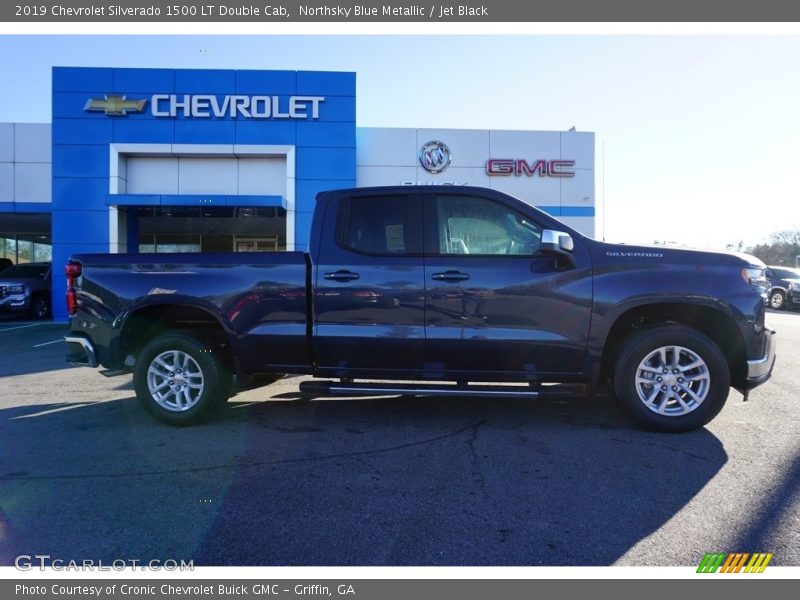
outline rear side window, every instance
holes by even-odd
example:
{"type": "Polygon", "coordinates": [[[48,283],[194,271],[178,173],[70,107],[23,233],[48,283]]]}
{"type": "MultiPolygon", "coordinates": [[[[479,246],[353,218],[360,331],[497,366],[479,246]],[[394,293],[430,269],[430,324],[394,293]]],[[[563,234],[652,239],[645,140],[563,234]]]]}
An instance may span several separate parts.
{"type": "Polygon", "coordinates": [[[417,218],[411,214],[411,205],[407,196],[360,196],[347,199],[342,204],[339,222],[343,225],[339,229],[338,239],[341,245],[356,252],[375,255],[412,254],[421,253],[421,233],[417,218]]]}

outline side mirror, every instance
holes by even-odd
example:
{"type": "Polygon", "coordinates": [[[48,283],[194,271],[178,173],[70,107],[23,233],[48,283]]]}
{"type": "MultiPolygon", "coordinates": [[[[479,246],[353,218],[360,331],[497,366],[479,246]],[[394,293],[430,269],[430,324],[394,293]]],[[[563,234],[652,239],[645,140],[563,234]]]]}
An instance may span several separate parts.
{"type": "Polygon", "coordinates": [[[561,270],[575,267],[575,262],[572,254],[574,250],[574,243],[572,238],[568,233],[552,230],[543,230],[541,235],[540,252],[555,255],[557,268],[561,270]]]}

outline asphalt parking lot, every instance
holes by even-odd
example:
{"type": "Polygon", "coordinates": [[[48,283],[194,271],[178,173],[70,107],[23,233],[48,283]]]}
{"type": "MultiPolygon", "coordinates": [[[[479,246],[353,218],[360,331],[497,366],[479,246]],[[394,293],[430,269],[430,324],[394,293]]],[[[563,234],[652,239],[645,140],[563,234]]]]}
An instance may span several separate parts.
{"type": "Polygon", "coordinates": [[[772,313],[767,323],[779,332],[778,363],[773,379],[753,392],[747,404],[733,391],[721,415],[705,429],[682,435],[645,433],[633,427],[610,400],[539,401],[407,398],[303,401],[297,392],[298,376],[235,396],[218,420],[190,428],[172,428],[155,422],[137,406],[129,376],[106,379],[99,372],[64,364],[63,324],[0,321],[0,564],[12,564],[19,554],[46,554],[62,560],[193,559],[196,565],[697,565],[706,551],[774,552],[774,565],[800,565],[800,384],[800,313],[772,313]]]}

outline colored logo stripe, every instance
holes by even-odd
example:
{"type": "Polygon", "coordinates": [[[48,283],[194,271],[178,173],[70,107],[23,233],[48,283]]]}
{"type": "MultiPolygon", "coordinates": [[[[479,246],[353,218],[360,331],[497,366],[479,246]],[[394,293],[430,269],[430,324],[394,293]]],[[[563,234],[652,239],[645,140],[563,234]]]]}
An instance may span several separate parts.
{"type": "Polygon", "coordinates": [[[714,573],[718,571],[721,573],[739,573],[744,568],[744,573],[763,573],[773,556],[773,553],[706,553],[696,572],[701,573],[714,573]]]}

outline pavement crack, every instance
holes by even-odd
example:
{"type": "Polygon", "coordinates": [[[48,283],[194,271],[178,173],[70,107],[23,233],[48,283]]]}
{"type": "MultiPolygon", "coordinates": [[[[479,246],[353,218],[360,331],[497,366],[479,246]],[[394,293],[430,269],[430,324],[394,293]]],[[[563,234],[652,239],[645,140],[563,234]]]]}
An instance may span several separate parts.
{"type": "Polygon", "coordinates": [[[289,459],[255,461],[239,463],[230,463],[181,469],[171,469],[140,471],[125,473],[101,473],[28,476],[15,476],[11,474],[0,476],[0,481],[31,481],[64,480],[110,479],[194,473],[253,468],[281,464],[290,464],[305,463],[365,456],[390,452],[426,445],[461,435],[466,432],[475,430],[485,423],[485,419],[451,432],[425,439],[389,447],[368,450],[289,459]]]}

